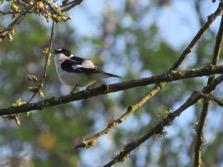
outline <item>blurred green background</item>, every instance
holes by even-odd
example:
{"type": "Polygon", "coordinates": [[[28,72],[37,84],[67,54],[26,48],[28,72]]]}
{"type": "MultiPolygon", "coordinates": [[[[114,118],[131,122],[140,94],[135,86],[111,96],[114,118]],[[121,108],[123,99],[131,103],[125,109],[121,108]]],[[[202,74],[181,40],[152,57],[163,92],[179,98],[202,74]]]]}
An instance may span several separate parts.
{"type": "MultiPolygon", "coordinates": [[[[68,12],[72,19],[64,23],[56,24],[53,48],[69,48],[78,56],[91,59],[106,71],[122,76],[121,80],[117,79],[108,79],[106,83],[112,83],[144,77],[162,73],[169,68],[196,33],[207,16],[217,8],[217,3],[201,0],[114,0],[110,1],[102,0],[84,0],[81,4],[68,12]]],[[[44,109],[40,111],[32,111],[29,116],[20,113],[21,126],[17,126],[15,122],[4,118],[0,118],[0,166],[24,167],[77,167],[100,167],[111,159],[124,145],[142,135],[157,122],[163,118],[169,109],[174,109],[182,103],[190,94],[194,90],[200,90],[208,78],[204,78],[189,79],[167,84],[163,90],[148,103],[109,134],[100,138],[92,148],[73,152],[73,147],[75,143],[105,127],[108,123],[123,113],[129,105],[134,104],[150,90],[152,86],[141,87],[57,106],[44,109]]],[[[32,94],[27,88],[36,84],[27,81],[26,74],[41,76],[45,58],[42,50],[48,46],[51,21],[47,22],[43,17],[35,15],[29,15],[17,26],[13,42],[3,41],[0,46],[0,104],[1,108],[9,106],[18,99],[28,100],[32,94]]],[[[201,111],[201,102],[187,110],[168,127],[164,136],[154,137],[132,152],[127,162],[114,165],[114,166],[139,167],[187,167],[192,166],[195,129],[198,115],[201,111]]],[[[211,167],[223,167],[223,132],[222,125],[223,121],[221,108],[211,104],[205,131],[206,141],[202,158],[205,165],[211,167]]],[[[191,54],[179,68],[188,69],[195,67],[200,67],[208,64],[212,55],[215,36],[219,22],[218,18],[211,28],[200,41],[191,54]]],[[[44,89],[46,97],[65,95],[69,93],[69,89],[59,82],[52,59],[44,89]]],[[[4,16],[0,14],[0,28],[10,23],[10,16],[4,16]]],[[[214,92],[219,97],[222,93],[222,86],[214,92]]],[[[38,101],[43,98],[39,97],[33,100],[38,101]]]]}

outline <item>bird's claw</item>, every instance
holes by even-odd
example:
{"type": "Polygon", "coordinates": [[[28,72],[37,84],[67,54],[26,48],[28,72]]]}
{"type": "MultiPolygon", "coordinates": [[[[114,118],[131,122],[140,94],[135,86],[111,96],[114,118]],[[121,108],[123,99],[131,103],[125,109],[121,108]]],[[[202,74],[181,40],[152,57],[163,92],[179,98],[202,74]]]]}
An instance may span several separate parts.
{"type": "Polygon", "coordinates": [[[91,88],[90,87],[89,85],[87,88],[86,86],[85,92],[88,93],[89,93],[91,88]]]}
{"type": "Polygon", "coordinates": [[[71,91],[70,95],[71,94],[74,94],[76,90],[76,88],[79,86],[75,85],[71,91]]]}

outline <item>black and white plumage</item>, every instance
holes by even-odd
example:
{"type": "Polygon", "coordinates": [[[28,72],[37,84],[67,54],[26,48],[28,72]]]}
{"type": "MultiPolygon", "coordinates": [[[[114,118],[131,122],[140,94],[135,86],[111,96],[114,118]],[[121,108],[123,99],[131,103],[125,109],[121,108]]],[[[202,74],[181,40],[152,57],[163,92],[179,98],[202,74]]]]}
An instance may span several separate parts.
{"type": "Polygon", "coordinates": [[[56,50],[55,48],[55,55],[54,59],[57,72],[59,77],[61,81],[67,85],[75,87],[81,86],[80,87],[84,86],[88,86],[95,82],[95,81],[110,77],[119,77],[119,76],[109,73],[103,71],[96,66],[94,64],[91,60],[89,60],[82,58],[74,56],[69,50],[65,49],[60,49],[56,50]]]}

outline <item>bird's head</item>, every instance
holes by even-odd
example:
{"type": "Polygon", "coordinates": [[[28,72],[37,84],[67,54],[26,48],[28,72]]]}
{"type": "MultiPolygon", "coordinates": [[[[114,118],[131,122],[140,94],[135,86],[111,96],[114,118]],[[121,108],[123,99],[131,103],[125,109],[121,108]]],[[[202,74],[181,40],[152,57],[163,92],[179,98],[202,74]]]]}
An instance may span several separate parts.
{"type": "Polygon", "coordinates": [[[55,56],[56,55],[63,55],[67,57],[70,57],[71,55],[71,51],[67,49],[61,48],[59,49],[54,49],[55,56]]]}
{"type": "Polygon", "coordinates": [[[59,49],[54,49],[55,57],[54,58],[57,62],[61,63],[62,62],[71,56],[71,51],[63,48],[59,49]]]}

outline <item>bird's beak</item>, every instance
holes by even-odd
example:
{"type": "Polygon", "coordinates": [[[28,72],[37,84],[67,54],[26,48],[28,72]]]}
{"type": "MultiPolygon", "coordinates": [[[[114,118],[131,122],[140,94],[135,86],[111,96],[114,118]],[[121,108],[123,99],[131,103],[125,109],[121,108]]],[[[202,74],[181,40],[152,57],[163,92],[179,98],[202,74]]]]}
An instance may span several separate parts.
{"type": "Polygon", "coordinates": [[[59,52],[59,50],[54,49],[54,54],[58,54],[59,52]]]}

